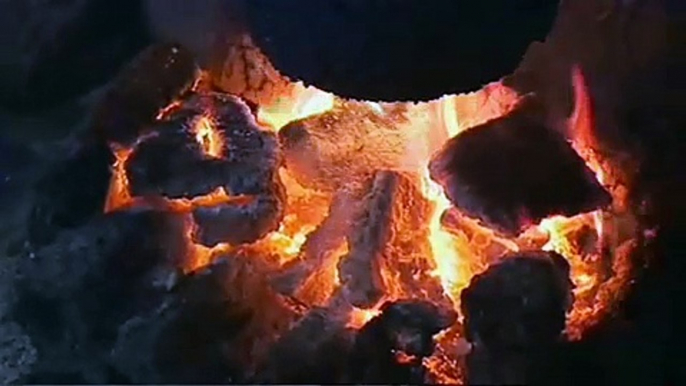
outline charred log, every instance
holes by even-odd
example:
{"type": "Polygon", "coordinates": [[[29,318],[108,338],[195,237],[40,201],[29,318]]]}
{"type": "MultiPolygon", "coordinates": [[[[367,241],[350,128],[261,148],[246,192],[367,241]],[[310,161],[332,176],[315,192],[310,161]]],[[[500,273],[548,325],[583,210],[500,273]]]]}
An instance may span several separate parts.
{"type": "Polygon", "coordinates": [[[362,181],[371,177],[376,170],[392,169],[400,164],[407,141],[406,134],[397,128],[392,118],[379,114],[365,103],[337,101],[333,109],[325,113],[293,122],[279,131],[279,139],[283,147],[286,165],[302,185],[325,191],[335,191],[352,181],[362,181]]]}
{"type": "Polygon", "coordinates": [[[363,210],[357,219],[351,233],[348,237],[349,253],[341,259],[338,265],[339,274],[343,296],[354,306],[362,308],[369,308],[375,305],[385,293],[385,287],[381,271],[382,264],[380,260],[384,249],[391,237],[394,199],[397,193],[400,176],[392,172],[378,172],[373,181],[370,192],[364,199],[363,210]]]}
{"type": "Polygon", "coordinates": [[[466,214],[480,219],[490,226],[508,235],[516,235],[526,228],[551,215],[571,216],[604,207],[611,203],[611,197],[598,182],[583,160],[558,133],[542,125],[526,111],[526,105],[519,110],[503,117],[466,131],[451,139],[433,159],[430,164],[431,177],[443,186],[452,203],[466,214]]]}
{"type": "Polygon", "coordinates": [[[425,370],[421,363],[422,358],[432,355],[435,344],[432,337],[452,325],[458,316],[450,309],[442,309],[429,302],[405,300],[386,304],[381,309],[382,313],[366,324],[358,333],[352,350],[347,382],[360,383],[368,383],[419,384],[424,383],[425,370]],[[411,358],[406,363],[399,363],[398,354],[411,358]]]}
{"type": "Polygon", "coordinates": [[[367,183],[354,187],[350,186],[337,192],[334,196],[330,205],[328,215],[316,229],[309,234],[301,249],[301,254],[300,258],[287,265],[285,269],[273,280],[273,285],[280,293],[293,295],[312,274],[321,270],[332,253],[344,244],[358,213],[362,208],[361,202],[370,189],[367,183]]]}
{"type": "MultiPolygon", "coordinates": [[[[182,219],[172,215],[139,211],[103,215],[76,229],[64,232],[51,244],[34,252],[20,263],[15,286],[16,300],[14,308],[10,316],[25,328],[39,354],[40,360],[34,367],[35,372],[54,372],[59,373],[101,371],[103,366],[97,357],[115,341],[119,325],[133,315],[157,303],[179,275],[186,256],[182,219]]],[[[106,379],[92,378],[88,382],[106,382],[106,379]]]]}
{"type": "Polygon", "coordinates": [[[28,238],[30,243],[36,246],[43,246],[53,241],[60,231],[78,227],[89,221],[103,210],[112,173],[110,167],[115,160],[109,148],[104,144],[90,146],[84,144],[71,156],[63,162],[59,163],[42,178],[35,186],[36,198],[30,214],[28,229],[28,238]]]}
{"type": "Polygon", "coordinates": [[[528,384],[541,382],[540,376],[549,370],[546,358],[554,354],[562,338],[566,313],[570,308],[573,300],[572,285],[569,275],[569,264],[559,254],[544,252],[531,252],[507,256],[502,262],[492,266],[485,272],[473,278],[469,287],[462,292],[462,309],[465,319],[465,331],[467,339],[474,345],[468,357],[468,376],[470,384],[528,384]]]}
{"type": "Polygon", "coordinates": [[[117,143],[124,146],[130,146],[154,120],[161,110],[179,97],[182,92],[190,88],[197,76],[197,69],[193,56],[181,47],[169,44],[162,44],[149,47],[121,71],[111,87],[97,107],[93,119],[94,132],[106,143],[117,143]]]}
{"type": "Polygon", "coordinates": [[[333,384],[341,382],[347,369],[346,361],[341,359],[348,357],[354,341],[355,332],[346,327],[346,318],[337,315],[337,311],[328,309],[313,309],[292,329],[275,344],[271,351],[266,363],[260,371],[256,383],[283,383],[302,384],[306,383],[333,384]]]}

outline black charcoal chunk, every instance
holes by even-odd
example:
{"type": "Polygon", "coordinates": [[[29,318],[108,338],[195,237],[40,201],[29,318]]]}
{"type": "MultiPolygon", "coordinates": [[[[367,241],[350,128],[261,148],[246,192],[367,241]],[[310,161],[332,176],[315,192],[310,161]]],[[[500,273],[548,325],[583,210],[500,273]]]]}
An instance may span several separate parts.
{"type": "Polygon", "coordinates": [[[28,228],[28,238],[30,243],[36,246],[41,246],[52,242],[61,231],[71,229],[82,225],[103,212],[112,175],[111,166],[114,162],[114,157],[109,148],[104,144],[97,145],[83,145],[71,156],[67,159],[58,163],[52,168],[35,184],[35,202],[31,210],[28,228]]]}
{"type": "Polygon", "coordinates": [[[183,92],[191,87],[197,76],[197,67],[193,55],[178,45],[168,44],[158,44],[150,47],[143,52],[121,71],[97,107],[93,117],[94,130],[103,141],[128,146],[132,144],[156,118],[160,111],[180,96],[183,92]]]}
{"type": "Polygon", "coordinates": [[[245,305],[241,304],[229,293],[228,282],[238,267],[237,262],[222,260],[198,273],[184,279],[172,293],[159,303],[157,308],[146,314],[137,315],[120,326],[116,343],[111,352],[111,361],[115,369],[135,383],[162,384],[222,384],[231,383],[241,379],[244,370],[230,354],[232,343],[255,315],[245,305]]]}
{"type": "MultiPolygon", "coordinates": [[[[35,372],[67,374],[71,372],[84,374],[90,372],[101,373],[103,363],[98,356],[114,342],[119,324],[136,314],[156,305],[174,282],[187,255],[185,242],[183,238],[184,226],[183,218],[173,215],[143,211],[113,213],[100,216],[80,227],[63,233],[51,244],[26,256],[19,264],[14,291],[16,300],[9,316],[23,327],[38,351],[39,361],[34,367],[35,372]]],[[[95,376],[88,382],[107,382],[95,376]]]]}
{"type": "Polygon", "coordinates": [[[611,197],[599,183],[593,173],[565,139],[555,131],[540,124],[522,109],[509,115],[468,130],[451,139],[432,159],[430,165],[431,178],[443,186],[451,202],[467,215],[481,220],[491,227],[508,235],[515,235],[545,218],[554,215],[571,216],[595,210],[611,204],[611,197]]]}
{"type": "Polygon", "coordinates": [[[141,142],[132,153],[126,163],[126,171],[131,191],[134,196],[161,196],[172,199],[179,198],[185,198],[189,199],[210,193],[223,185],[222,171],[220,167],[220,161],[207,157],[188,126],[189,121],[176,121],[161,124],[155,133],[141,142]]]}
{"type": "Polygon", "coordinates": [[[277,230],[284,214],[285,196],[280,193],[273,195],[269,194],[254,196],[251,202],[246,204],[236,203],[221,204],[207,207],[199,207],[193,211],[193,218],[197,228],[194,234],[194,241],[211,247],[221,243],[228,243],[234,245],[253,242],[263,237],[268,233],[277,230]]]}
{"type": "Polygon", "coordinates": [[[501,262],[490,267],[485,272],[474,277],[468,288],[463,291],[461,307],[465,320],[466,337],[474,346],[468,357],[468,375],[470,384],[508,384],[519,383],[530,384],[540,372],[548,368],[546,358],[555,353],[556,346],[562,341],[562,333],[565,327],[566,313],[570,309],[573,299],[569,265],[563,257],[553,252],[534,251],[505,256],[501,262]]]}
{"type": "Polygon", "coordinates": [[[418,384],[425,382],[426,370],[422,364],[422,359],[431,355],[436,347],[432,337],[455,323],[458,315],[451,309],[444,309],[428,301],[402,300],[386,303],[381,309],[381,315],[374,317],[360,330],[356,338],[349,363],[349,381],[356,383],[387,383],[418,384]],[[408,362],[398,362],[398,352],[413,359],[408,362]]]}
{"type": "Polygon", "coordinates": [[[346,327],[346,319],[339,316],[335,310],[316,308],[311,311],[273,346],[267,360],[258,373],[256,383],[323,384],[333,384],[341,382],[347,369],[345,360],[350,353],[355,336],[355,331],[346,327]]]}

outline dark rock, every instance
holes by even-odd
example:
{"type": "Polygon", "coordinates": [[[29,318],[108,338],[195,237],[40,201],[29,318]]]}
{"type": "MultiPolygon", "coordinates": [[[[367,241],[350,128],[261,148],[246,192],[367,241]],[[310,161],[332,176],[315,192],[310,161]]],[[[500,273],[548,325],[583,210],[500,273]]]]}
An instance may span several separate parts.
{"type": "Polygon", "coordinates": [[[184,226],[183,219],[175,216],[150,212],[139,211],[114,213],[100,216],[78,228],[64,232],[51,244],[30,254],[20,262],[15,286],[16,300],[10,317],[24,328],[38,351],[39,361],[34,367],[35,372],[82,373],[89,382],[107,382],[106,376],[102,371],[102,355],[115,340],[119,325],[132,316],[157,304],[177,275],[186,257],[186,246],[183,236],[184,226]]]}
{"type": "Polygon", "coordinates": [[[385,101],[434,99],[445,94],[472,91],[511,72],[518,64],[525,49],[532,42],[543,38],[550,28],[559,2],[554,0],[515,2],[496,0],[476,2],[450,0],[423,2],[399,0],[378,2],[358,1],[285,1],[255,0],[246,2],[249,24],[257,44],[273,62],[276,68],[286,75],[341,96],[361,100],[385,101]]]}
{"type": "Polygon", "coordinates": [[[162,109],[179,97],[181,93],[191,87],[197,76],[198,70],[193,57],[189,52],[177,45],[171,44],[158,44],[150,47],[141,53],[130,63],[122,69],[96,108],[92,120],[94,133],[104,142],[130,146],[154,121],[162,109]]]}
{"type": "Polygon", "coordinates": [[[106,82],[119,68],[149,42],[141,7],[140,0],[126,0],[114,3],[106,0],[77,0],[28,2],[20,0],[3,1],[0,7],[0,44],[3,48],[0,59],[3,64],[0,73],[0,103],[17,111],[26,112],[53,107],[82,94],[106,82]]]}
{"type": "Polygon", "coordinates": [[[529,113],[527,104],[512,113],[461,133],[447,142],[441,151],[434,156],[430,163],[431,178],[443,186],[452,203],[466,214],[484,221],[487,225],[509,235],[514,235],[552,215],[571,216],[591,211],[611,204],[611,197],[599,183],[593,173],[565,139],[555,131],[543,125],[529,113]]]}
{"type": "Polygon", "coordinates": [[[422,358],[432,355],[435,345],[432,337],[456,322],[457,314],[450,309],[445,310],[429,302],[421,301],[404,300],[385,304],[381,309],[381,315],[374,317],[358,332],[349,361],[348,382],[363,383],[420,384],[424,382],[425,370],[422,364],[422,358]],[[410,361],[400,362],[397,357],[399,353],[409,357],[410,361]]]}
{"type": "Polygon", "coordinates": [[[528,252],[507,256],[499,263],[473,278],[468,288],[463,291],[461,297],[461,306],[465,321],[465,336],[474,346],[468,357],[468,377],[471,384],[506,384],[540,382],[539,378],[551,368],[550,356],[554,355],[562,338],[567,312],[571,307],[573,297],[571,280],[569,276],[570,267],[563,257],[553,252],[528,252]]]}
{"type": "Polygon", "coordinates": [[[111,166],[114,162],[114,157],[109,148],[104,144],[97,145],[83,145],[72,155],[66,160],[59,162],[40,179],[35,186],[35,202],[30,214],[28,228],[28,236],[30,243],[39,246],[52,242],[61,231],[82,226],[103,211],[112,174],[111,166]]]}

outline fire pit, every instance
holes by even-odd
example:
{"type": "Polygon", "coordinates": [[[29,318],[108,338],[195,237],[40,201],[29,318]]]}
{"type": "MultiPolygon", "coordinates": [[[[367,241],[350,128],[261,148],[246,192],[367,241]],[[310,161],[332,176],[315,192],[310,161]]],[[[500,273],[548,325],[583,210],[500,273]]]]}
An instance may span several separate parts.
{"type": "Polygon", "coordinates": [[[533,362],[542,363],[565,342],[577,340],[615,310],[631,285],[643,233],[627,195],[629,172],[597,139],[595,104],[584,67],[575,62],[564,75],[571,88],[572,114],[555,121],[540,94],[522,92],[505,78],[472,93],[448,95],[427,102],[384,102],[347,99],[282,77],[245,32],[234,39],[221,75],[197,64],[193,54],[177,44],[158,44],[147,49],[122,70],[95,109],[90,130],[69,162],[93,165],[83,173],[99,178],[89,195],[68,193],[76,187],[64,185],[65,168],[58,168],[44,180],[44,186],[66,192],[58,198],[65,201],[92,200],[100,205],[81,214],[65,213],[54,194],[36,202],[32,215],[31,256],[19,265],[14,316],[27,329],[42,356],[34,372],[48,378],[59,368],[85,382],[198,383],[465,383],[532,382],[533,362]]]}

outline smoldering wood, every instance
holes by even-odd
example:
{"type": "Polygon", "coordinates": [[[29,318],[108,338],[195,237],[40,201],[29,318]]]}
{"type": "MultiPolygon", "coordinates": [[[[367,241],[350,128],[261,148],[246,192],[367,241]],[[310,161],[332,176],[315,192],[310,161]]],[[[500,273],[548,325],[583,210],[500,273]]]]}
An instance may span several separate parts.
{"type": "Polygon", "coordinates": [[[302,246],[299,258],[286,264],[284,269],[273,279],[272,284],[278,292],[292,296],[312,274],[321,270],[332,253],[344,244],[358,213],[362,208],[362,202],[370,187],[368,183],[356,185],[349,186],[336,192],[333,197],[327,215],[317,228],[310,233],[302,246]]]}
{"type": "Polygon", "coordinates": [[[452,325],[456,321],[457,315],[451,308],[441,308],[431,302],[414,300],[401,300],[394,302],[388,302],[382,306],[380,315],[373,318],[358,332],[351,354],[347,382],[360,383],[405,383],[420,384],[424,382],[425,370],[421,362],[422,358],[432,355],[434,348],[433,336],[452,325]],[[407,364],[398,363],[395,356],[397,350],[418,359],[407,364]]]}
{"type": "Polygon", "coordinates": [[[279,181],[274,181],[274,193],[269,192],[253,197],[252,202],[245,204],[235,203],[221,204],[209,207],[198,207],[192,213],[196,226],[196,230],[193,235],[193,240],[203,245],[212,247],[220,243],[227,243],[235,245],[253,242],[263,237],[270,232],[277,230],[284,216],[285,190],[279,181]]]}
{"type": "Polygon", "coordinates": [[[290,323],[293,317],[292,312],[270,294],[267,287],[257,286],[264,274],[254,263],[255,256],[230,256],[215,263],[199,272],[184,278],[157,308],[129,320],[120,327],[116,344],[111,353],[111,364],[134,383],[222,383],[245,382],[249,375],[249,367],[246,362],[252,360],[250,342],[254,339],[269,347],[268,339],[250,335],[273,332],[254,330],[256,326],[265,323],[273,323],[269,318],[279,318],[281,324],[290,323]]]}
{"type": "Polygon", "coordinates": [[[50,169],[35,185],[35,197],[28,222],[28,241],[35,246],[42,246],[52,242],[61,231],[78,227],[89,221],[103,210],[112,174],[111,169],[114,159],[108,146],[101,144],[84,143],[79,145],[73,154],[50,169]]]}
{"type": "Polygon", "coordinates": [[[380,114],[367,104],[359,102],[337,100],[333,109],[322,114],[291,122],[279,131],[279,139],[283,149],[286,167],[302,185],[324,191],[335,191],[352,181],[360,181],[371,177],[376,170],[396,168],[400,165],[407,146],[408,134],[398,128],[392,117],[380,114]]]}
{"type": "Polygon", "coordinates": [[[569,265],[563,257],[553,252],[534,251],[510,255],[472,279],[468,288],[463,291],[461,307],[465,320],[465,337],[474,345],[467,361],[469,382],[479,384],[530,383],[535,381],[540,374],[548,370],[546,357],[553,354],[561,341],[566,313],[571,307],[573,299],[569,265]]]}
{"type": "MultiPolygon", "coordinates": [[[[102,364],[94,353],[102,353],[115,341],[119,324],[159,301],[179,276],[186,257],[186,247],[183,236],[183,219],[175,215],[146,211],[131,211],[100,215],[81,227],[61,233],[53,243],[33,252],[22,259],[19,265],[14,288],[15,300],[9,317],[24,326],[39,354],[39,359],[34,368],[34,372],[79,373],[102,370],[102,364]]],[[[102,378],[89,378],[95,381],[107,382],[102,378]]]]}
{"type": "Polygon", "coordinates": [[[129,64],[123,68],[113,82],[110,88],[96,107],[92,120],[92,126],[97,136],[104,142],[129,146],[153,123],[160,111],[191,87],[199,73],[193,55],[182,47],[172,44],[158,44],[149,47],[140,54],[129,64]]]}
{"type": "Polygon", "coordinates": [[[332,384],[341,382],[347,369],[347,364],[345,360],[349,355],[357,332],[346,327],[347,313],[332,308],[314,308],[305,316],[273,346],[267,359],[259,371],[255,383],[291,383],[296,384],[309,383],[332,384]]]}
{"type": "Polygon", "coordinates": [[[530,104],[523,104],[519,109],[507,115],[466,131],[449,140],[430,162],[430,177],[443,186],[447,195],[453,204],[467,215],[481,220],[487,225],[505,234],[514,236],[543,219],[552,215],[571,216],[605,207],[611,203],[611,197],[599,183],[593,173],[565,139],[555,131],[541,124],[529,109],[530,104]]]}

